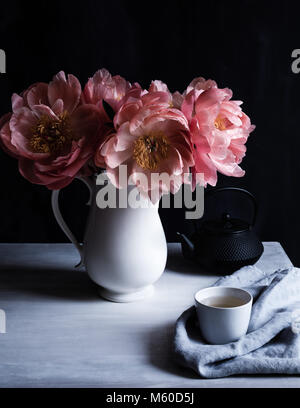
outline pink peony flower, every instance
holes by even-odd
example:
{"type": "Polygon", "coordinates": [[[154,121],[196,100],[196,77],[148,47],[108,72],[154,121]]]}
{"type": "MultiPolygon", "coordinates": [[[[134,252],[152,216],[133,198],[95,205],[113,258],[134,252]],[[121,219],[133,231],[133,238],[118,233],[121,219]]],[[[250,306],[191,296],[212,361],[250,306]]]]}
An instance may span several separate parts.
{"type": "Polygon", "coordinates": [[[0,123],[0,140],[4,150],[19,160],[19,169],[22,175],[32,183],[45,185],[50,189],[59,189],[69,184],[80,172],[84,166],[93,155],[96,147],[105,137],[102,117],[97,106],[81,103],[81,85],[75,76],[69,75],[67,80],[65,74],[61,70],[49,84],[43,83],[34,84],[20,96],[15,93],[12,97],[12,113],[3,117],[0,123]]]}
{"type": "Polygon", "coordinates": [[[164,92],[168,94],[170,107],[174,107],[175,108],[180,109],[184,98],[181,94],[177,91],[172,94],[169,90],[166,84],[159,80],[154,80],[156,81],[152,81],[151,86],[150,84],[149,92],[164,92]]]}
{"type": "Polygon", "coordinates": [[[125,97],[126,102],[121,106],[114,119],[116,133],[105,143],[100,152],[96,152],[95,161],[98,166],[98,157],[104,157],[108,175],[113,184],[119,188],[124,186],[119,178],[119,165],[126,165],[128,177],[137,185],[142,193],[150,196],[152,190],[156,192],[156,200],[169,190],[174,193],[179,189],[183,181],[183,174],[189,172],[189,168],[194,165],[189,137],[189,128],[187,120],[181,111],[170,107],[170,96],[166,89],[152,91],[146,92],[139,89],[131,90],[125,97]],[[173,180],[170,186],[162,182],[161,186],[151,184],[151,173],[166,173],[173,176],[173,180]],[[139,178],[140,173],[144,174],[147,180],[145,184],[139,178]]]}
{"type": "MultiPolygon", "coordinates": [[[[93,77],[89,79],[84,89],[83,94],[83,99],[85,103],[90,103],[96,105],[106,117],[108,119],[109,119],[105,113],[102,102],[103,100],[108,103],[115,112],[118,110],[123,103],[122,99],[128,92],[132,88],[131,84],[119,75],[113,76],[105,69],[101,69],[96,72],[93,77]]],[[[141,87],[136,83],[132,86],[137,87],[141,87]]]]}
{"type": "Polygon", "coordinates": [[[202,78],[196,78],[189,86],[184,95],[184,100],[182,104],[182,111],[189,121],[191,133],[191,141],[193,145],[193,152],[195,163],[192,173],[204,173],[204,183],[215,186],[217,181],[217,171],[228,176],[241,177],[245,173],[239,165],[245,155],[246,149],[245,144],[250,133],[254,130],[255,126],[251,124],[249,117],[243,112],[240,106],[243,102],[231,100],[232,92],[230,89],[219,89],[214,81],[210,80],[206,81],[202,78]]]}

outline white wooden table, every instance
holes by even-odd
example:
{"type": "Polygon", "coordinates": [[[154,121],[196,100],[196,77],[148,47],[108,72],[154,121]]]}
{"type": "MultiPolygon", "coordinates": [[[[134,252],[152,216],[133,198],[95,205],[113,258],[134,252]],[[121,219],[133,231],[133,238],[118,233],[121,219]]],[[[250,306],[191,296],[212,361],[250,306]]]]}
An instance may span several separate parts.
{"type": "MultiPolygon", "coordinates": [[[[138,303],[122,304],[108,302],[98,297],[96,288],[85,273],[74,269],[79,257],[71,244],[0,244],[0,308],[6,312],[7,322],[7,333],[0,335],[0,387],[207,387],[300,387],[300,376],[253,376],[206,380],[198,377],[192,372],[176,366],[170,357],[170,346],[174,324],[179,315],[193,303],[193,295],[198,289],[212,284],[218,277],[204,272],[182,258],[179,244],[169,244],[169,256],[167,269],[157,284],[154,296],[138,303]]],[[[261,268],[286,267],[292,265],[279,243],[265,243],[265,252],[259,262],[261,268]]]]}

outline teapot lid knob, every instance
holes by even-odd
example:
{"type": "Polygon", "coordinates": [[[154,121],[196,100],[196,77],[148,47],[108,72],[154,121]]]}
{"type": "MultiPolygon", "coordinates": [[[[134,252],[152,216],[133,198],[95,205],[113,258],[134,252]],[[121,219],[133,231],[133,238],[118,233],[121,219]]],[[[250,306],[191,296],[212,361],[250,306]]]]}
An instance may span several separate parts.
{"type": "Polygon", "coordinates": [[[223,213],[222,218],[224,222],[224,227],[225,229],[229,229],[232,228],[231,215],[228,213],[223,213]]]}
{"type": "MultiPolygon", "coordinates": [[[[250,192],[246,190],[241,188],[231,187],[220,187],[222,188],[213,189],[209,190],[205,195],[206,198],[210,197],[218,193],[229,191],[231,191],[242,194],[248,197],[248,199],[252,202],[253,208],[253,214],[252,221],[249,225],[254,226],[256,220],[257,210],[257,203],[255,197],[250,192]]],[[[223,215],[223,222],[224,220],[224,213],[223,215]]],[[[227,213],[226,216],[227,218],[227,213]]]]}
{"type": "Polygon", "coordinates": [[[210,233],[219,235],[220,234],[227,234],[238,233],[249,230],[251,227],[248,222],[236,218],[232,218],[229,213],[223,213],[221,219],[216,219],[208,220],[203,222],[203,227],[206,231],[210,233]]]}

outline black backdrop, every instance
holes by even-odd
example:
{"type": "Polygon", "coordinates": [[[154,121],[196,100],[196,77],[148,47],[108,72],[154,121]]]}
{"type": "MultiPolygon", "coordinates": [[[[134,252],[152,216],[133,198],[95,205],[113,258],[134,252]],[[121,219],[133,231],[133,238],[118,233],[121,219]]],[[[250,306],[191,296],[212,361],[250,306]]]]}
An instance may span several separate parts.
{"type": "MultiPolygon", "coordinates": [[[[98,68],[105,67],[113,74],[119,74],[146,87],[152,79],[160,79],[166,82],[171,90],[183,90],[194,77],[201,76],[215,79],[220,87],[228,86],[233,90],[235,99],[244,100],[244,110],[258,127],[249,139],[247,155],[242,164],[247,176],[240,179],[220,177],[219,185],[246,187],[257,197],[260,207],[256,228],[262,240],[280,241],[294,262],[300,264],[299,238],[300,224],[298,175],[300,168],[300,117],[300,76],[291,71],[293,49],[300,48],[299,6],[296,1],[255,1],[247,0],[233,1],[169,0],[138,2],[128,0],[37,2],[11,0],[1,4],[0,17],[0,48],[5,50],[7,57],[7,74],[0,74],[0,115],[10,110],[10,97],[13,92],[20,92],[30,84],[39,81],[49,82],[54,74],[62,69],[77,76],[83,84],[98,68]]],[[[1,200],[0,205],[0,242],[62,242],[67,240],[56,224],[50,208],[50,191],[40,186],[31,185],[19,175],[16,161],[0,151],[1,200]]],[[[76,181],[62,192],[62,209],[77,235],[81,237],[85,220],[86,210],[84,203],[87,198],[86,188],[76,181]]],[[[189,230],[190,226],[184,219],[184,210],[160,210],[168,241],[175,240],[175,230],[189,230]]]]}

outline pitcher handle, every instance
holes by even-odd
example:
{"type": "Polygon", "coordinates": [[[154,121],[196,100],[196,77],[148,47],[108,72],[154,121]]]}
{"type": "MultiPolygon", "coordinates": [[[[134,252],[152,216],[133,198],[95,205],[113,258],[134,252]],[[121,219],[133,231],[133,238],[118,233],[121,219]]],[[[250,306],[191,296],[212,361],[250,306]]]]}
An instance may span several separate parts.
{"type": "MultiPolygon", "coordinates": [[[[59,206],[59,194],[61,190],[52,190],[51,203],[53,212],[56,220],[62,230],[76,248],[80,256],[80,262],[74,267],[78,268],[84,266],[84,259],[83,244],[78,242],[74,235],[66,223],[61,213],[59,206]]],[[[93,188],[93,183],[89,177],[76,177],[80,180],[89,188],[90,196],[87,205],[90,205],[91,203],[93,188]]]]}

